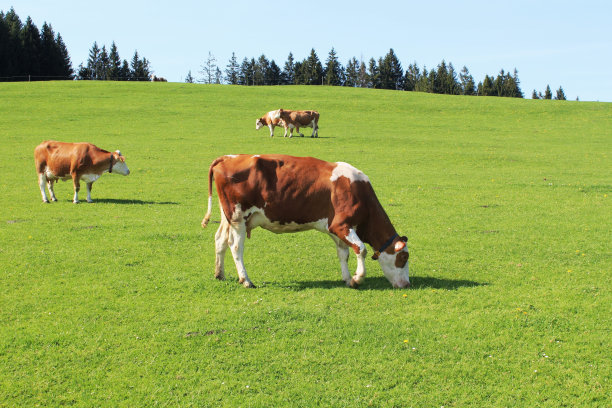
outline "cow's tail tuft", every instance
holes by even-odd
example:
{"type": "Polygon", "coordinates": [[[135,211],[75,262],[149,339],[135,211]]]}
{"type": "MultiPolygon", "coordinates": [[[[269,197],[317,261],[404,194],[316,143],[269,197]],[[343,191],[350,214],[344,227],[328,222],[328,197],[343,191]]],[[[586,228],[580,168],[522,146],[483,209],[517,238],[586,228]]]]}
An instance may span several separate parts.
{"type": "Polygon", "coordinates": [[[210,220],[212,211],[212,192],[213,172],[214,168],[219,162],[223,161],[223,156],[214,160],[210,166],[209,170],[208,181],[208,203],[207,212],[201,223],[202,227],[206,228],[210,220]]]}

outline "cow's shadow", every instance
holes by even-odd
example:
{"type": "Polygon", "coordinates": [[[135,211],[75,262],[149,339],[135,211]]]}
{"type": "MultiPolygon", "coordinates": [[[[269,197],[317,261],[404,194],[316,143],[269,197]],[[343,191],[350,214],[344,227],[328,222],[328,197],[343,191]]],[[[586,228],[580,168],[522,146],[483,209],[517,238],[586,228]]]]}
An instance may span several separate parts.
{"type": "Polygon", "coordinates": [[[108,199],[102,198],[100,199],[94,199],[93,203],[114,204],[142,205],[178,205],[178,202],[164,201],[148,201],[129,199],[108,199]]]}
{"type": "MultiPolygon", "coordinates": [[[[438,289],[445,290],[456,290],[463,287],[469,287],[486,286],[490,284],[479,282],[469,280],[436,278],[432,277],[421,277],[415,276],[410,278],[411,288],[406,290],[438,289]]],[[[285,288],[298,291],[315,288],[320,289],[330,289],[346,287],[345,283],[340,279],[336,280],[304,281],[281,285],[285,288]]],[[[383,276],[379,277],[366,277],[364,282],[359,286],[359,290],[394,290],[388,280],[383,276]]],[[[269,282],[266,286],[271,286],[269,282]]]]}

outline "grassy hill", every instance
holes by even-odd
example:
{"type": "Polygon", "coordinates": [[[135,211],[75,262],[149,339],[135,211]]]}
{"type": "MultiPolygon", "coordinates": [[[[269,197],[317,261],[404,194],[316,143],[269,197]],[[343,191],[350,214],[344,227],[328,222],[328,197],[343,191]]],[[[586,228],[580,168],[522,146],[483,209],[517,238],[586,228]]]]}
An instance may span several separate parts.
{"type": "MultiPolygon", "coordinates": [[[[52,82],[0,83],[0,406],[156,406],[610,406],[610,369],[612,177],[612,104],[449,96],[379,90],[320,87],[242,87],[155,83],[52,82]],[[257,290],[241,288],[229,255],[226,260],[228,281],[214,280],[214,222],[206,230],[199,227],[206,205],[208,164],[217,156],[238,153],[284,153],[352,163],[367,174],[397,230],[409,236],[411,290],[393,290],[375,261],[367,260],[368,276],[359,291],[343,287],[333,241],[316,231],[282,236],[258,229],[246,243],[245,263],[257,290]],[[93,185],[93,204],[72,205],[72,182],[56,185],[57,203],[42,205],[33,162],[33,148],[45,139],[91,142],[107,150],[121,149],[132,172],[131,176],[105,175],[93,185]],[[254,131],[254,119],[277,107],[320,111],[320,138],[283,138],[280,127],[271,139],[266,128],[254,131]]],[[[216,198],[212,221],[220,220],[216,198]]]]}

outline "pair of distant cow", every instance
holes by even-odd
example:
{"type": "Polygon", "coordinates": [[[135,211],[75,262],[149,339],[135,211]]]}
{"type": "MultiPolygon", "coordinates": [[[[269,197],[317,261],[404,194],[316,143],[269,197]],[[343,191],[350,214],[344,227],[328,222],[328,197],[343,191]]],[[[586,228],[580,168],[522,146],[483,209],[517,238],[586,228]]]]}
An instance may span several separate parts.
{"type": "Polygon", "coordinates": [[[295,129],[300,136],[303,137],[305,136],[299,131],[300,127],[312,127],[312,132],[311,137],[318,137],[318,128],[319,115],[318,111],[308,110],[295,111],[291,110],[278,109],[278,110],[271,111],[256,120],[256,131],[265,126],[268,126],[270,130],[270,137],[274,137],[274,128],[277,126],[282,126],[285,131],[284,136],[286,138],[289,130],[289,138],[293,137],[293,130],[295,129]]]}
{"type": "MultiPolygon", "coordinates": [[[[212,184],[215,180],[221,212],[221,224],[215,235],[215,277],[224,280],[224,258],[227,248],[231,250],[240,281],[245,287],[254,287],[246,272],[243,257],[245,239],[250,238],[252,229],[260,227],[276,233],[296,232],[313,229],[326,233],[335,242],[343,279],[348,286],[355,287],[362,283],[365,276],[366,242],[375,250],[372,258],[378,261],[386,277],[394,287],[403,288],[410,286],[409,276],[407,238],[398,234],[376,196],[368,178],[363,172],[344,162],[328,162],[310,157],[296,157],[285,155],[223,155],[213,161],[209,168],[208,209],[201,226],[206,227],[211,217],[212,205],[212,184]],[[348,268],[348,257],[351,248],[357,257],[356,274],[352,278],[348,268]]],[[[49,202],[45,190],[46,183],[52,201],[57,201],[53,189],[54,181],[72,179],[74,184],[74,203],[78,203],[79,180],[87,182],[87,201],[91,202],[91,186],[105,172],[128,175],[130,172],[121,153],[103,150],[89,143],[68,143],[45,141],[35,148],[35,162],[43,202],[49,202]]],[[[283,118],[280,110],[271,112],[273,118],[283,118]]],[[[318,113],[313,121],[313,137],[317,127],[318,113]]],[[[286,130],[291,122],[284,120],[286,130]]]]}

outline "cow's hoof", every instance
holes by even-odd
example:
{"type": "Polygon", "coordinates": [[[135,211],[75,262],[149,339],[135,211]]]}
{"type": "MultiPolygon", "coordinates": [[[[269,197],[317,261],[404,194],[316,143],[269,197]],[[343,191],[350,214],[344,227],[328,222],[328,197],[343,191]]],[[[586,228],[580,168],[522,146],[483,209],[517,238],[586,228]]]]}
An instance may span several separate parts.
{"type": "Polygon", "coordinates": [[[43,200],[43,203],[48,203],[46,204],[50,203],[49,200],[43,200]]]}
{"type": "Polygon", "coordinates": [[[356,289],[360,286],[359,285],[354,279],[351,279],[347,286],[352,287],[350,288],[356,289]]]}
{"type": "Polygon", "coordinates": [[[81,202],[77,201],[73,201],[74,204],[78,204],[81,202]]]}
{"type": "Polygon", "coordinates": [[[216,272],[215,274],[215,278],[218,280],[223,281],[225,280],[225,277],[224,272],[216,272]]]}
{"type": "Polygon", "coordinates": [[[256,288],[256,286],[248,279],[241,279],[240,282],[245,288],[256,288]]]}
{"type": "Polygon", "coordinates": [[[92,203],[95,201],[91,200],[87,200],[88,203],[92,203]]]}
{"type": "Polygon", "coordinates": [[[51,201],[56,202],[58,201],[57,198],[53,197],[52,199],[51,197],[51,201]]]}

